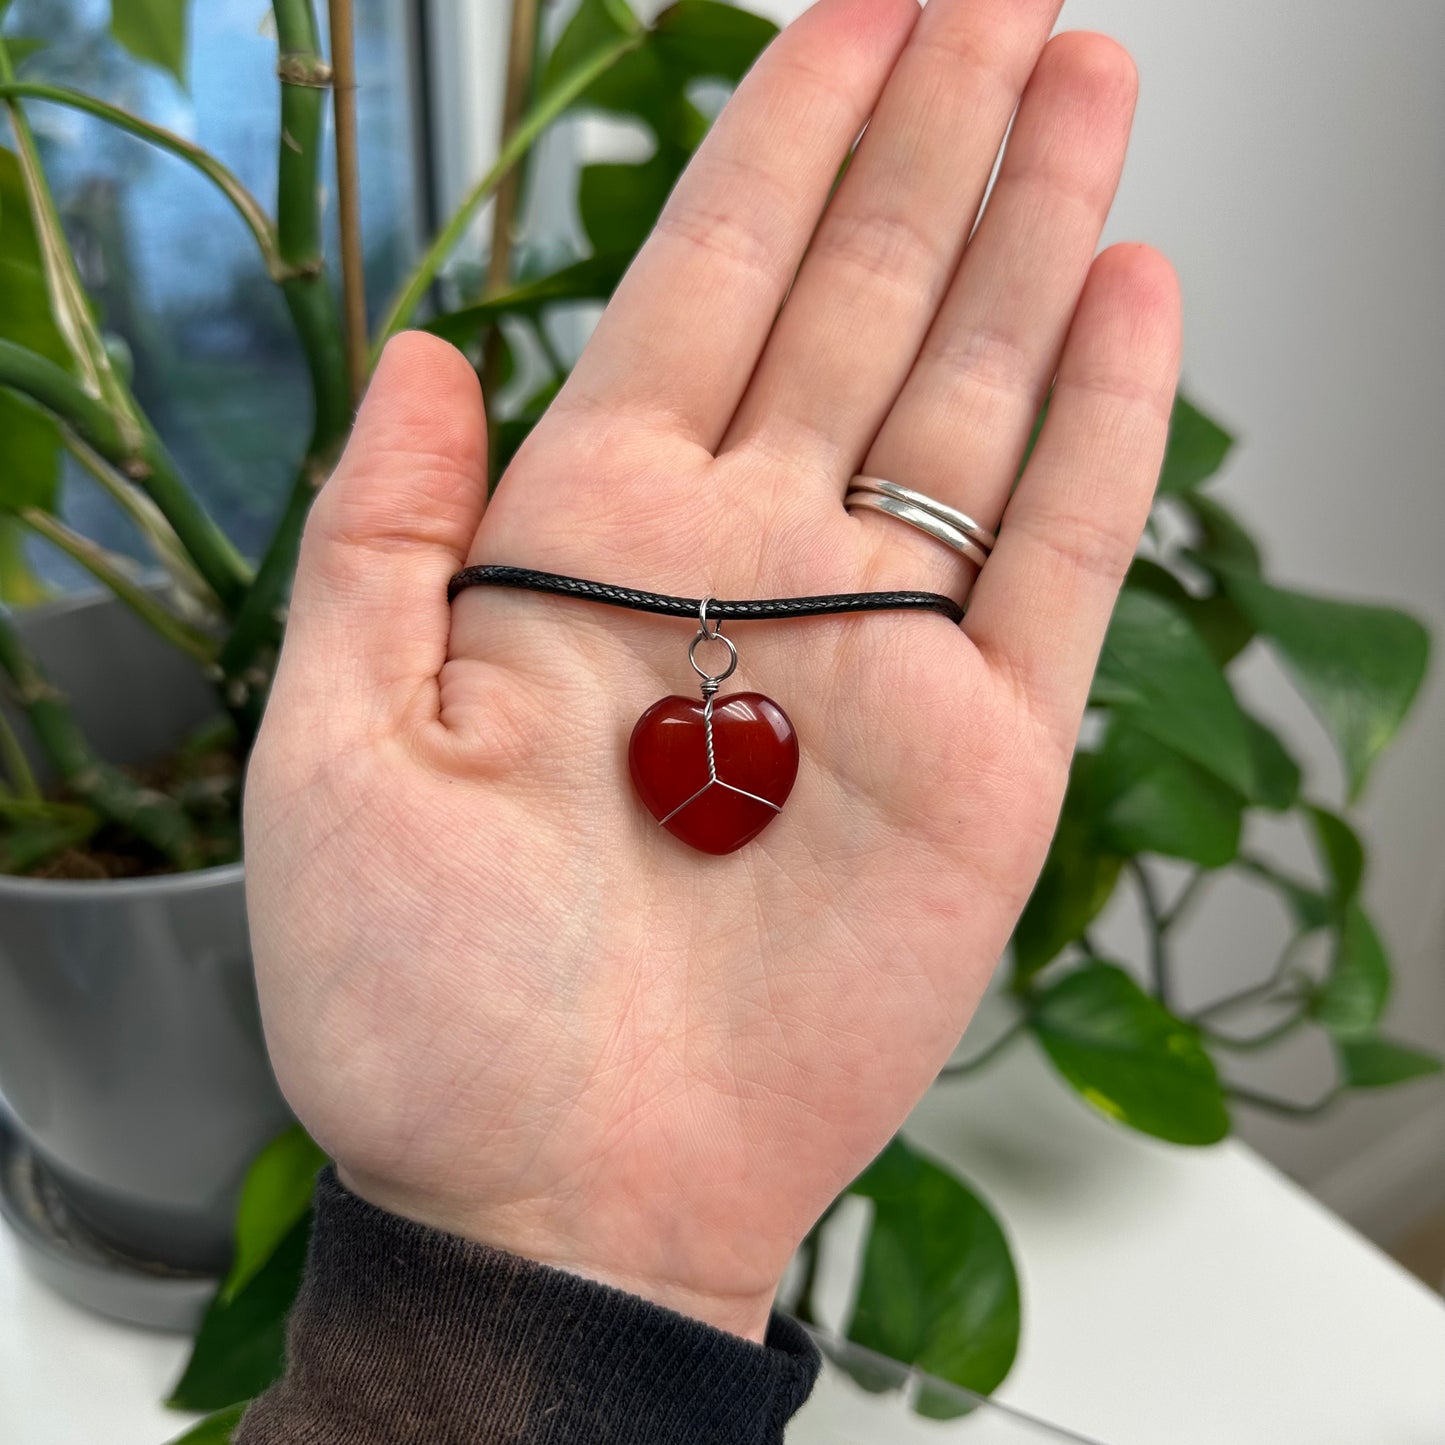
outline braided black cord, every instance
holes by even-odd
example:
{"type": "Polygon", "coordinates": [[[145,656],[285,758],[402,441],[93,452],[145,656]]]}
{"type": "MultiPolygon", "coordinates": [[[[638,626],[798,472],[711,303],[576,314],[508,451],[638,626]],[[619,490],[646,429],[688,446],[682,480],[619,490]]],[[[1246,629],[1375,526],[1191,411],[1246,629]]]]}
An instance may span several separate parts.
{"type": "MultiPolygon", "coordinates": [[[[450,579],[447,595],[449,603],[467,588],[484,586],[525,589],[670,616],[698,618],[702,599],[666,595],[519,567],[487,565],[464,568],[450,579]]],[[[913,610],[940,613],[956,623],[962,621],[963,609],[947,595],[920,591],[884,591],[757,600],[708,600],[709,620],[764,620],[886,610],[913,610]]]]}

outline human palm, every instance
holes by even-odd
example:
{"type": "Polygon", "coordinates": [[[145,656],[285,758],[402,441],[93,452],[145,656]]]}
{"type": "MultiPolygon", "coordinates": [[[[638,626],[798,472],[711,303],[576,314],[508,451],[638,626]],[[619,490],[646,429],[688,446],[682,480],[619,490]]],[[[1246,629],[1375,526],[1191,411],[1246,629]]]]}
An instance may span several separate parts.
{"type": "Polygon", "coordinates": [[[1046,38],[1056,4],[936,0],[920,18],[911,0],[823,0],[769,49],[716,124],[562,392],[509,469],[483,518],[485,426],[473,371],[456,352],[425,336],[399,338],[383,357],[348,452],[308,525],[285,652],[247,789],[251,920],[269,1043],[286,1096],[356,1190],[397,1212],[619,1285],[742,1334],[759,1335],[788,1255],[828,1202],[882,1146],[957,1043],[1042,863],[1104,625],[1148,508],[1177,368],[1178,304],[1168,266],[1140,246],[1093,255],[1123,157],[1134,93],[1128,57],[1098,36],[1046,38]],[[446,607],[446,578],[466,561],[515,564],[665,592],[742,598],[899,588],[969,594],[970,564],[894,518],[843,510],[847,480],[860,469],[921,489],[1001,530],[960,629],[939,615],[890,613],[734,624],[739,687],[775,697],[797,726],[803,765],[783,813],[753,842],[724,858],[693,853],[644,812],[627,779],[626,742],[635,717],[665,693],[692,692],[688,624],[530,592],[474,589],[446,607]],[[1023,91],[1008,150],[984,217],[968,240],[997,146],[1023,91]],[[1051,383],[1050,416],[1015,495],[1011,485],[1051,383]],[[837,167],[870,115],[866,136],[830,202],[837,167]]]}

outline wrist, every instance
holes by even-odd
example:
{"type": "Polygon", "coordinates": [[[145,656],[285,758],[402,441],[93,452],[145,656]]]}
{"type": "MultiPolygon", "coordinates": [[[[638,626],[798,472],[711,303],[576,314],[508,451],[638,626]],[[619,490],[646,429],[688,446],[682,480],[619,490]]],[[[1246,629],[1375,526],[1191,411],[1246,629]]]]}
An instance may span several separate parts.
{"type": "MultiPolygon", "coordinates": [[[[645,1221],[619,1227],[602,1208],[596,1211],[597,1232],[562,1226],[552,1210],[536,1204],[480,1208],[434,1198],[389,1181],[375,1179],[337,1164],[337,1178],[351,1192],[379,1208],[442,1232],[606,1285],[752,1342],[764,1342],[779,1279],[745,1280],[740,1274],[737,1289],[717,1286],[717,1266],[736,1252],[725,1242],[712,1249],[705,1238],[689,1233],[685,1245],[669,1248],[661,1232],[645,1221]],[[694,1278],[699,1271],[712,1277],[705,1284],[694,1278]],[[703,1271],[691,1267],[701,1260],[703,1271]]],[[[676,1233],[676,1222],[670,1222],[666,1233],[676,1233]]]]}

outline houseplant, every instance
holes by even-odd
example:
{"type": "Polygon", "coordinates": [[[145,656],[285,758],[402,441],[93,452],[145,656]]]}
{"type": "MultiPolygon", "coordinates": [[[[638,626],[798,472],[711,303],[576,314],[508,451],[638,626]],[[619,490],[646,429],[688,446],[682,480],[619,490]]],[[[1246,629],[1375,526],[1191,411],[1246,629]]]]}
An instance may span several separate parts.
{"type": "MultiPolygon", "coordinates": [[[[1332,938],[1334,961],[1321,979],[1282,968],[1271,992],[1289,1013],[1268,1032],[1319,1026],[1336,1038],[1342,1085],[1378,1085],[1434,1066],[1375,1034],[1388,978],[1382,950],[1359,901],[1362,852],[1339,814],[1303,803],[1299,771],[1280,740],[1241,710],[1224,669],[1255,640],[1278,650],[1336,735],[1356,789],[1409,706],[1424,668],[1423,633],[1402,614],[1294,594],[1265,580],[1257,550],[1229,514],[1198,488],[1223,462],[1229,438],[1191,406],[1180,403],[1165,469],[1159,541],[1135,568],[1108,639],[1095,693],[1099,737],[1080,756],[1058,840],[1015,942],[1010,980],[1018,1018],[1004,1040],[1031,1034],[1070,1085],[1127,1124],[1181,1143],[1206,1144],[1227,1132],[1230,1089],[1215,1062],[1229,1049],[1215,1021],[1228,1000],[1188,1019],[1171,1012],[1169,941],[1184,906],[1229,865],[1243,866],[1282,890],[1305,936],[1332,938]],[[1248,810],[1298,811],[1319,842],[1326,867],[1321,884],[1285,877],[1238,846],[1248,810]],[[1127,874],[1148,912],[1152,995],[1090,944],[1091,922],[1127,874]],[[1183,895],[1162,902],[1154,857],[1184,859],[1197,873],[1183,895]]],[[[538,77],[494,172],[468,198],[473,205],[511,171],[549,120],[581,104],[625,115],[650,129],[657,146],[645,162],[586,167],[578,180],[578,210],[591,252],[545,269],[501,227],[479,295],[427,324],[467,348],[494,380],[519,356],[531,375],[497,424],[502,462],[554,393],[566,368],[548,321],[555,306],[604,297],[646,231],[706,122],[691,96],[699,79],[735,80],[771,31],[753,16],[700,0],[675,6],[646,28],[615,0],[582,4],[539,66],[516,64],[517,93],[538,77]]],[[[1018,1329],[1018,1293],[1002,1232],[963,1183],[897,1142],[853,1188],[875,1204],[851,1332],[863,1341],[987,1389],[1007,1371],[1018,1329]],[[914,1272],[916,1310],[900,1324],[901,1270],[914,1272]]],[[[140,450],[120,447],[44,366],[0,349],[1,376],[83,437],[108,463],[126,466],[162,513],[212,615],[221,693],[239,753],[259,711],[278,624],[274,616],[309,487],[344,426],[313,447],[294,500],[255,576],[226,580],[222,549],[165,484],[168,461],[139,427],[140,450]],[[251,600],[272,587],[264,614],[251,600]]],[[[276,1326],[296,1280],[314,1157],[303,1137],[288,1134],[259,1160],[242,1205],[239,1260],[206,1324],[178,1400],[223,1405],[263,1385],[276,1365],[276,1326]]],[[[318,425],[343,387],[336,322],[314,253],[288,257],[267,245],[269,225],[216,162],[185,152],[230,193],[271,261],[328,391],[318,390],[318,425]]],[[[379,330],[384,335],[415,315],[471,212],[465,206],[429,250],[379,330]]],[[[297,6],[277,6],[285,105],[315,101],[323,72],[288,46],[297,6]]],[[[74,803],[130,828],[153,820],[124,795],[126,777],[86,796],[73,769],[74,803]]],[[[4,88],[14,103],[99,104],[21,82],[4,88]]],[[[149,847],[184,864],[192,858],[166,848],[185,835],[161,799],[169,833],[139,834],[149,847]]],[[[352,304],[348,351],[353,384],[365,373],[365,347],[352,304]]],[[[47,223],[44,192],[31,178],[28,202],[42,235],[47,223]]],[[[53,814],[56,804],[32,797],[15,815],[27,822],[53,814]]],[[[107,116],[176,151],[177,144],[134,118],[107,116]]],[[[298,139],[288,112],[282,166],[295,171],[298,139]]],[[[519,6],[516,49],[524,55],[533,30],[519,6]]],[[[80,551],[39,509],[40,527],[80,551]]],[[[356,296],[355,245],[342,258],[356,296]]],[[[334,58],[346,95],[344,43],[334,58]]],[[[55,723],[53,698],[37,724],[55,723]]],[[[809,1305],[807,1250],[801,1306],[809,1305]]],[[[35,504],[16,514],[35,527],[35,504]]]]}

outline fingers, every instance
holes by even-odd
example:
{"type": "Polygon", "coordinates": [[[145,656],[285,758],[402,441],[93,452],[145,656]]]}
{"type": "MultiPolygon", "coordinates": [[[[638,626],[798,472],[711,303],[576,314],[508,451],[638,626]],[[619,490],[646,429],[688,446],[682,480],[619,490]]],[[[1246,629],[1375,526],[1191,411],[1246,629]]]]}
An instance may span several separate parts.
{"type": "MultiPolygon", "coordinates": [[[[1135,69],[1127,53],[1110,39],[1091,34],[1063,34],[1047,44],[1023,97],[991,197],[963,262],[904,386],[860,469],[910,486],[968,513],[990,529],[997,525],[1050,382],[1122,170],[1137,88],[1135,69]]],[[[954,558],[929,539],[873,512],[857,517],[889,555],[879,572],[909,577],[908,586],[941,586],[958,596],[971,579],[971,564],[954,558]]]]}
{"type": "Polygon", "coordinates": [[[678,430],[710,449],[715,447],[747,383],[840,167],[868,117],[919,11],[914,0],[820,0],[770,45],[723,111],[671,196],[656,228],[624,278],[558,401],[558,412],[573,404],[626,412],[678,430]]]}
{"type": "Polygon", "coordinates": [[[447,579],[462,563],[481,518],[486,497],[486,432],[481,394],[474,369],[454,347],[423,333],[405,333],[388,343],[368,390],[345,454],[314,504],[305,531],[272,706],[301,707],[322,726],[355,729],[390,726],[416,705],[435,713],[436,678],[445,659],[448,635],[447,579]]]}
{"type": "Polygon", "coordinates": [[[987,659],[1013,672],[1039,721],[1071,752],[1109,616],[1147,518],[1164,450],[1179,361],[1180,311],[1177,282],[1167,260],[1146,247],[1125,244],[1104,252],[1093,265],[1067,339],[1044,430],[1000,526],[998,544],[978,580],[963,627],[987,659]]]}
{"type": "Polygon", "coordinates": [[[1010,118],[1059,8],[1058,0],[936,0],[927,7],[887,86],[840,187],[821,222],[728,438],[728,447],[753,443],[844,481],[860,460],[911,365],[965,245],[1010,118]]]}

